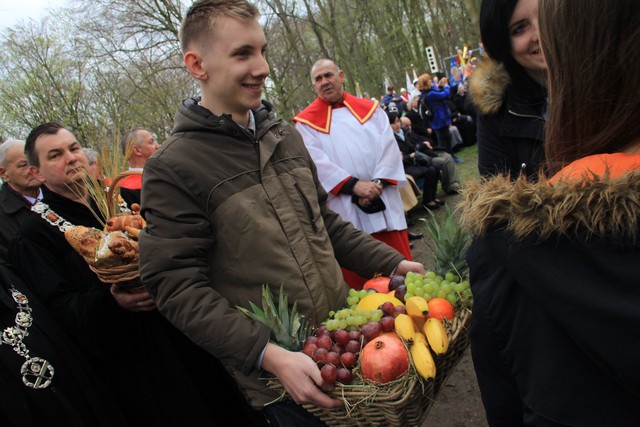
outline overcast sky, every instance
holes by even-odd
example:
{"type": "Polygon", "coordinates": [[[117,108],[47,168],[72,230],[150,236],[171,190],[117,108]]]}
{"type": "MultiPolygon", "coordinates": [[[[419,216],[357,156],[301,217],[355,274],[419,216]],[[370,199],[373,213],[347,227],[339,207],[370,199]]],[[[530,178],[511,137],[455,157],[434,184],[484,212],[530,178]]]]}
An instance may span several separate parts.
{"type": "Polygon", "coordinates": [[[58,8],[66,5],[70,1],[66,0],[0,0],[0,31],[4,31],[7,28],[13,26],[21,21],[27,20],[31,18],[37,21],[49,10],[58,8]]]}

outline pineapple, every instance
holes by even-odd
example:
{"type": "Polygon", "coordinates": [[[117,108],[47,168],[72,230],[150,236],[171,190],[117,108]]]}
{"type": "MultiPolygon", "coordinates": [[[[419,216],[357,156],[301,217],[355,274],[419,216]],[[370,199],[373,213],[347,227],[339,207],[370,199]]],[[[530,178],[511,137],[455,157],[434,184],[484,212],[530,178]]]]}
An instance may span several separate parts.
{"type": "Polygon", "coordinates": [[[290,312],[288,308],[288,301],[281,284],[279,295],[278,307],[276,307],[272,294],[268,285],[264,284],[262,287],[262,309],[252,302],[250,304],[252,312],[242,307],[236,307],[244,314],[268,327],[271,331],[271,338],[277,345],[291,351],[300,351],[306,339],[309,335],[311,329],[306,320],[297,310],[297,302],[294,303],[290,312]]]}
{"type": "Polygon", "coordinates": [[[445,205],[444,216],[436,216],[433,212],[429,211],[432,220],[424,219],[420,219],[427,224],[426,230],[431,240],[425,242],[432,252],[431,256],[436,274],[443,276],[450,271],[457,273],[460,277],[464,277],[467,269],[466,258],[466,254],[470,241],[468,234],[460,225],[458,221],[453,215],[449,207],[445,205]]]}

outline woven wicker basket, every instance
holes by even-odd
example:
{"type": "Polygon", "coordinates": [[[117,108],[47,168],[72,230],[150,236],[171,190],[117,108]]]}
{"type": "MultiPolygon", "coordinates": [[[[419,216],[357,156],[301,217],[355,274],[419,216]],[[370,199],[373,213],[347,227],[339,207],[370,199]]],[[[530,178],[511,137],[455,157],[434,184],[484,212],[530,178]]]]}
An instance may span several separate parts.
{"type": "MultiPolygon", "coordinates": [[[[436,359],[436,379],[431,381],[426,381],[411,369],[408,374],[393,382],[377,386],[370,383],[345,385],[337,384],[331,396],[345,400],[345,409],[326,409],[312,405],[304,405],[305,409],[319,418],[329,426],[421,426],[440,391],[454,368],[462,358],[469,345],[468,329],[471,321],[471,312],[467,309],[460,309],[455,319],[446,325],[450,341],[449,351],[436,359]]],[[[276,379],[271,379],[267,385],[284,394],[282,384],[276,379]]],[[[354,371],[354,377],[358,377],[358,372],[354,371]]]]}
{"type": "MultiPolygon", "coordinates": [[[[98,277],[103,282],[109,284],[117,284],[122,288],[132,293],[142,292],[145,290],[139,280],[139,258],[133,262],[122,265],[107,267],[96,267],[90,264],[90,268],[98,277]]],[[[130,175],[140,175],[141,171],[127,171],[119,173],[112,181],[107,194],[107,200],[115,202],[115,198],[120,198],[119,194],[116,190],[119,186],[119,181],[130,175]]]]}

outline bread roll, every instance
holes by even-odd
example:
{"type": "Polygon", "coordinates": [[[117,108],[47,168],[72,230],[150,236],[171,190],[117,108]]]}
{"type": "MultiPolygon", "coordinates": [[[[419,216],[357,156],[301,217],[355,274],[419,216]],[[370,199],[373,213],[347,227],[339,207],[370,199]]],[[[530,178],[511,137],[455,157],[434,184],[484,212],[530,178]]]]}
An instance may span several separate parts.
{"type": "Polygon", "coordinates": [[[94,259],[102,235],[101,231],[94,228],[79,226],[73,226],[65,231],[64,234],[66,239],[73,248],[85,258],[94,259]]]}
{"type": "Polygon", "coordinates": [[[139,248],[137,243],[121,231],[105,232],[92,228],[81,226],[73,226],[65,232],[65,237],[72,247],[86,259],[88,263],[94,267],[110,267],[128,264],[138,260],[139,256],[139,248]]]}

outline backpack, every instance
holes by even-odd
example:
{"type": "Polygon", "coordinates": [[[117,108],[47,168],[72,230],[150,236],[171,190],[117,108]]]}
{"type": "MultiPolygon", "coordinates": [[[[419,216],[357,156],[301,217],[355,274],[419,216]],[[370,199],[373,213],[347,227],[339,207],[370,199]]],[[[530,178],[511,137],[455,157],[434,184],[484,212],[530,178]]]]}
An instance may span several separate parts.
{"type": "Polygon", "coordinates": [[[418,109],[419,114],[422,119],[425,120],[431,120],[433,117],[433,113],[429,108],[427,104],[427,98],[426,94],[421,94],[419,98],[418,109]]]}

